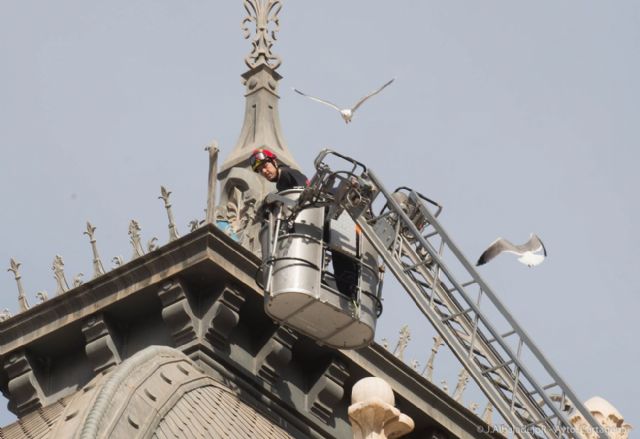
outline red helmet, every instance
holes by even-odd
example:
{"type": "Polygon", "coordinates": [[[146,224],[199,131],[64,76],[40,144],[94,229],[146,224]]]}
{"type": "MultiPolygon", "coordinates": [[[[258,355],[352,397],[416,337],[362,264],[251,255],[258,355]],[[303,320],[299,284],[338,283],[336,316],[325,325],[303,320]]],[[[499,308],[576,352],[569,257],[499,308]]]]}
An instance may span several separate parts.
{"type": "Polygon", "coordinates": [[[275,162],[277,157],[274,153],[269,150],[265,148],[258,148],[253,151],[250,157],[250,163],[251,167],[254,172],[258,172],[261,167],[268,161],[275,162]]]}

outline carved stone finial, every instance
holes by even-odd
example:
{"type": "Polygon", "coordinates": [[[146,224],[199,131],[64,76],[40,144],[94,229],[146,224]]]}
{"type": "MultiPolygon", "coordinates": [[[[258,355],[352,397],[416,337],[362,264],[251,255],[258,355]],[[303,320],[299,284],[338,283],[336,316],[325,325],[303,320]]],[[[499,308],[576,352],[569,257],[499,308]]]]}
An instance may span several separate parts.
{"type": "Polygon", "coordinates": [[[179,235],[177,229],[172,212],[170,203],[169,199],[171,192],[167,190],[164,186],[161,186],[161,196],[157,198],[163,199],[167,212],[169,224],[168,229],[169,227],[169,242],[179,238],[179,235]]]}
{"type": "Polygon", "coordinates": [[[39,303],[42,303],[48,299],[48,293],[44,290],[40,291],[39,290],[36,294],[36,298],[37,298],[39,303]]]}
{"type": "Polygon", "coordinates": [[[374,377],[370,377],[359,380],[352,388],[352,404],[348,409],[349,419],[352,425],[354,439],[389,439],[401,437],[411,432],[414,428],[414,422],[410,417],[400,412],[394,405],[395,401],[393,391],[389,385],[384,380],[374,377]]]}
{"type": "Polygon", "coordinates": [[[412,360],[411,364],[410,364],[413,370],[417,371],[419,367],[419,363],[416,359],[412,360]]]}
{"type": "Polygon", "coordinates": [[[489,425],[493,425],[493,404],[489,401],[485,407],[484,412],[483,410],[482,418],[485,423],[489,425]]]}
{"type": "Polygon", "coordinates": [[[217,174],[217,162],[219,151],[218,144],[215,140],[204,149],[209,152],[209,164],[208,187],[206,217],[205,222],[212,224],[216,222],[216,196],[217,174]]]}
{"type": "Polygon", "coordinates": [[[54,272],[54,277],[56,280],[57,287],[56,291],[56,295],[60,295],[69,290],[69,287],[65,277],[64,270],[64,263],[62,257],[58,255],[55,255],[52,268],[54,272]]]}
{"type": "Polygon", "coordinates": [[[139,257],[144,255],[144,251],[142,247],[140,233],[141,229],[138,222],[136,220],[132,219],[129,224],[129,228],[128,233],[130,237],[130,242],[133,248],[133,252],[132,259],[139,257]]]}
{"type": "Polygon", "coordinates": [[[18,296],[19,308],[21,312],[26,311],[29,307],[26,296],[21,280],[21,275],[19,271],[21,264],[11,257],[10,262],[10,266],[7,271],[13,272],[17,285],[19,295],[18,296]]]}
{"type": "Polygon", "coordinates": [[[393,352],[394,355],[402,361],[404,356],[404,351],[408,345],[411,338],[409,329],[408,325],[404,325],[401,329],[398,341],[395,348],[393,352]]]}
{"type": "Polygon", "coordinates": [[[77,287],[83,284],[84,283],[82,279],[83,275],[83,273],[79,273],[74,276],[72,283],[73,288],[77,287]]]}
{"type": "Polygon", "coordinates": [[[190,232],[193,232],[199,228],[200,222],[198,219],[193,219],[195,220],[190,221],[188,225],[190,232]]]}
{"type": "Polygon", "coordinates": [[[150,253],[158,248],[157,243],[158,239],[156,237],[152,237],[148,242],[147,244],[147,248],[150,253]]]}
{"type": "Polygon", "coordinates": [[[93,277],[96,278],[105,273],[103,265],[98,252],[95,237],[95,232],[96,228],[89,222],[87,221],[85,234],[89,237],[92,248],[93,258],[93,266],[94,272],[93,277]]]}
{"type": "Polygon", "coordinates": [[[254,68],[260,65],[266,65],[275,70],[281,65],[281,58],[271,52],[271,48],[276,40],[280,27],[278,15],[282,8],[282,4],[281,0],[243,0],[244,7],[248,15],[244,19],[241,25],[244,32],[245,39],[251,38],[252,31],[248,26],[249,22],[253,24],[252,52],[245,58],[245,62],[249,68],[254,68]]]}
{"type": "MultiPolygon", "coordinates": [[[[602,430],[612,439],[627,439],[633,427],[629,424],[625,422],[624,418],[613,405],[604,399],[596,396],[586,401],[584,405],[598,423],[602,426],[602,430]]],[[[580,413],[576,411],[570,418],[570,421],[583,438],[588,439],[596,439],[600,437],[599,432],[594,430],[580,413]]]]}
{"type": "Polygon", "coordinates": [[[479,404],[474,402],[474,403],[471,404],[469,408],[475,414],[479,406],[479,404]]]}
{"type": "Polygon", "coordinates": [[[116,256],[111,259],[111,260],[113,264],[114,268],[121,266],[124,264],[124,258],[121,256],[116,256]]]}
{"type": "Polygon", "coordinates": [[[465,389],[469,380],[469,374],[467,370],[463,368],[460,372],[458,376],[458,380],[453,396],[454,400],[460,402],[465,389]]]}
{"type": "Polygon", "coordinates": [[[441,387],[444,392],[448,393],[449,391],[448,384],[446,380],[442,380],[441,383],[441,387]]]}
{"type": "Polygon", "coordinates": [[[433,337],[434,343],[432,347],[430,356],[424,369],[422,375],[430,381],[434,380],[433,379],[433,375],[434,363],[435,357],[438,351],[439,347],[443,345],[443,339],[438,335],[433,337]]]}
{"type": "Polygon", "coordinates": [[[1,312],[0,313],[0,322],[6,321],[7,320],[12,317],[12,315],[10,311],[6,308],[3,308],[5,309],[1,312]]]}

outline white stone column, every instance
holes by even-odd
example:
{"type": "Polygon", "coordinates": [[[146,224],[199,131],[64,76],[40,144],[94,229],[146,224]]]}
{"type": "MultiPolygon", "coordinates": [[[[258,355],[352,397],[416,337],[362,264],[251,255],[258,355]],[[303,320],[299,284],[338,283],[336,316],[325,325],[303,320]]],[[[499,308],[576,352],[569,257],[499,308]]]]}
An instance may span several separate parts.
{"type": "MultiPolygon", "coordinates": [[[[624,418],[612,404],[602,398],[596,396],[585,402],[585,406],[593,416],[602,426],[604,432],[608,435],[610,439],[627,439],[632,428],[630,424],[624,422],[624,418]]],[[[575,412],[569,419],[578,432],[586,439],[599,439],[597,432],[593,432],[590,426],[579,412],[575,412]]]]}
{"type": "Polygon", "coordinates": [[[352,388],[352,404],[348,409],[348,414],[353,428],[354,439],[394,439],[405,435],[414,429],[414,422],[410,417],[400,412],[394,405],[395,401],[393,392],[388,383],[378,377],[370,377],[359,380],[352,388]]]}

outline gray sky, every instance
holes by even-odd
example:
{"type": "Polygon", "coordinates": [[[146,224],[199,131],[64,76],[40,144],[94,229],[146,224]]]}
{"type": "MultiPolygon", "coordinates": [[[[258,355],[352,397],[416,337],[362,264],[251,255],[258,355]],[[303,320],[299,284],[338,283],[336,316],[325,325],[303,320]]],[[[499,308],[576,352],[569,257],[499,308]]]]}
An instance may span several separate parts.
{"type": "MultiPolygon", "coordinates": [[[[326,0],[315,2],[287,1],[280,16],[282,28],[273,51],[283,56],[280,115],[289,147],[305,172],[312,173],[312,160],[320,149],[328,146],[364,161],[392,188],[406,184],[443,203],[442,224],[472,261],[499,235],[523,243],[533,231],[546,243],[550,258],[532,270],[503,255],[480,272],[581,399],[599,395],[613,403],[630,423],[640,428],[640,388],[635,368],[639,359],[637,310],[640,305],[639,249],[638,162],[640,87],[640,4],[632,1],[428,1],[326,0]],[[346,106],[394,76],[397,82],[362,107],[348,127],[334,111],[292,93],[291,86],[346,106]]],[[[36,290],[56,291],[50,264],[57,253],[64,257],[68,279],[80,271],[91,277],[91,254],[88,238],[82,235],[87,219],[97,227],[96,238],[105,265],[114,255],[131,256],[126,227],[133,217],[140,222],[144,239],[168,240],[166,214],[158,197],[161,183],[172,190],[174,212],[183,235],[191,219],[204,217],[208,157],[202,148],[214,138],[220,141],[223,159],[234,146],[243,120],[244,102],[240,77],[250,45],[241,37],[242,1],[113,0],[108,2],[77,0],[4,0],[0,6],[0,189],[3,206],[0,233],[0,263],[8,265],[10,256],[22,262],[23,281],[33,305],[36,290]]],[[[406,357],[425,363],[433,333],[396,284],[388,283],[377,339],[395,340],[401,324],[409,323],[413,335],[406,357]]],[[[0,307],[17,311],[16,286],[10,273],[0,276],[0,307]]],[[[436,364],[436,380],[447,379],[452,390],[459,366],[445,366],[444,355],[440,370],[436,364]]],[[[3,406],[0,412],[0,425],[13,419],[3,406]]]]}

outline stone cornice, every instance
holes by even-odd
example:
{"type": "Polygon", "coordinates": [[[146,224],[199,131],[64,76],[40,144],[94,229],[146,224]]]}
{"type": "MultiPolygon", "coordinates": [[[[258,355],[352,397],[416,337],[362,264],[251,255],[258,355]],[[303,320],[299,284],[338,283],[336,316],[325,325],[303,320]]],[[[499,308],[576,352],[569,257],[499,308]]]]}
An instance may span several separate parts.
{"type": "Polygon", "coordinates": [[[196,270],[207,265],[214,265],[222,269],[228,278],[261,294],[254,281],[254,274],[260,264],[259,258],[240,246],[213,225],[207,225],[193,232],[129,262],[101,276],[27,310],[0,324],[0,357],[29,344],[48,334],[68,325],[81,322],[86,317],[101,311],[113,304],[144,289],[156,286],[175,275],[186,270],[196,270]]]}

